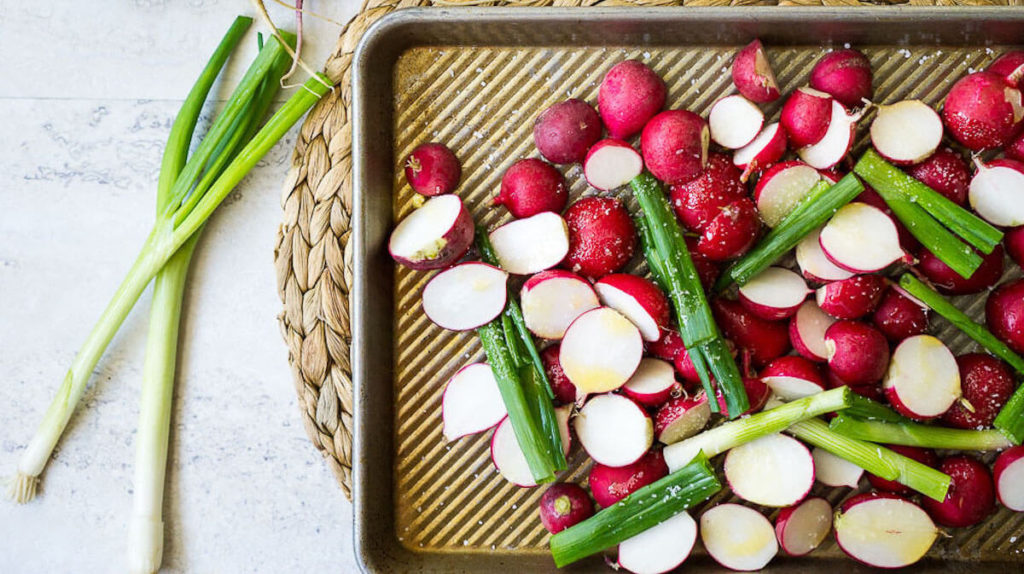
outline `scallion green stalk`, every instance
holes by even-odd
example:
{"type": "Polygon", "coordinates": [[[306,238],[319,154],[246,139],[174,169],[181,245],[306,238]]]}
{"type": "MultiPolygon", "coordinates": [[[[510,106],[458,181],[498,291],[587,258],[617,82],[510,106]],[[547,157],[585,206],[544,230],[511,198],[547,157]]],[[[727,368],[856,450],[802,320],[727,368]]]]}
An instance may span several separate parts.
{"type": "Polygon", "coordinates": [[[954,429],[910,422],[896,423],[858,419],[841,413],[832,419],[829,426],[835,432],[853,438],[871,442],[940,449],[984,451],[1004,449],[1014,445],[1003,433],[997,430],[976,430],[954,429]]]}
{"type": "Polygon", "coordinates": [[[875,420],[879,420],[887,422],[910,422],[910,419],[899,414],[889,407],[854,392],[851,406],[843,412],[849,415],[864,419],[875,420]]]}

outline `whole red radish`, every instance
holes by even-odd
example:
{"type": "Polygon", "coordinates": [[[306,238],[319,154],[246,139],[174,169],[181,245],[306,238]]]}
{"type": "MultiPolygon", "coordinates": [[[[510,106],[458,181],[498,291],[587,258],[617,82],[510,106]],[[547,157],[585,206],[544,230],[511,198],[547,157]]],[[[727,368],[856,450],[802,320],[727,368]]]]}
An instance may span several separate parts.
{"type": "Polygon", "coordinates": [[[726,206],[705,228],[697,244],[697,251],[706,258],[715,261],[725,261],[739,257],[746,253],[756,242],[761,225],[756,207],[751,200],[743,198],[726,206]]]}
{"type": "Polygon", "coordinates": [[[645,165],[655,177],[670,185],[688,182],[701,174],[707,165],[710,134],[707,122],[695,113],[684,110],[671,110],[659,113],[648,122],[643,129],[641,137],[641,149],[645,165]]]}
{"type": "Polygon", "coordinates": [[[791,349],[788,334],[787,322],[763,320],[751,313],[739,302],[718,297],[712,303],[713,313],[718,324],[726,336],[730,339],[741,349],[749,352],[753,365],[757,368],[762,367],[772,360],[785,354],[791,349]]]}
{"type": "Polygon", "coordinates": [[[991,426],[999,412],[1012,395],[1016,387],[1012,371],[1004,362],[990,355],[979,353],[969,353],[957,357],[963,398],[942,415],[942,421],[952,427],[967,429],[983,429],[991,426]]]}
{"type": "Polygon", "coordinates": [[[391,233],[388,246],[389,253],[396,262],[410,269],[419,270],[441,269],[453,265],[467,252],[474,239],[475,231],[472,217],[458,196],[446,194],[429,199],[423,205],[404,218],[391,233]]]}
{"type": "Polygon", "coordinates": [[[1020,88],[1020,83],[1024,76],[1024,51],[1010,51],[1001,55],[987,67],[987,71],[1003,76],[1010,85],[1016,87],[1020,88]]]}
{"type": "Polygon", "coordinates": [[[559,213],[564,209],[568,199],[568,194],[563,175],[551,165],[539,159],[529,158],[518,161],[508,168],[502,177],[500,191],[493,201],[493,205],[504,205],[515,218],[525,218],[546,211],[559,213]]]}
{"type": "Polygon", "coordinates": [[[461,176],[461,165],[452,151],[442,143],[425,143],[417,146],[406,158],[404,162],[404,169],[406,178],[413,190],[424,196],[432,196],[450,193],[457,187],[461,176]]]}
{"type": "Polygon", "coordinates": [[[830,369],[826,369],[825,373],[826,389],[832,389],[844,386],[848,387],[852,392],[880,403],[886,399],[880,385],[876,383],[851,385],[841,379],[830,369]]]}
{"type": "Polygon", "coordinates": [[[856,107],[863,105],[863,99],[871,99],[873,92],[871,63],[863,53],[854,49],[842,49],[825,54],[816,64],[810,73],[810,87],[829,94],[845,106],[856,107]]]}
{"type": "Polygon", "coordinates": [[[662,337],[655,341],[645,342],[646,351],[650,354],[658,358],[668,361],[674,361],[679,354],[685,350],[685,346],[679,332],[670,328],[664,332],[662,337]]]}
{"type": "Polygon", "coordinates": [[[583,488],[573,483],[557,483],[552,485],[545,491],[540,500],[539,513],[543,526],[552,534],[558,533],[589,518],[594,514],[593,503],[583,488]]]}
{"type": "MultiPolygon", "coordinates": [[[[939,461],[937,456],[933,450],[916,447],[900,445],[883,445],[887,448],[901,455],[931,467],[936,467],[939,461]]],[[[906,486],[896,481],[883,479],[873,474],[868,473],[867,476],[869,481],[873,488],[890,493],[901,494],[909,494],[914,491],[906,486]]]]}
{"type": "Polygon", "coordinates": [[[582,162],[586,156],[588,149],[600,139],[602,130],[601,120],[594,108],[584,101],[577,99],[569,99],[550,106],[539,115],[535,121],[533,128],[534,143],[544,158],[555,164],[564,164],[582,162]]]}
{"type": "Polygon", "coordinates": [[[620,467],[611,467],[596,462],[590,471],[588,482],[595,501],[603,508],[609,507],[641,488],[655,482],[668,475],[668,468],[663,458],[660,450],[651,450],[634,463],[620,467]]]}
{"type": "Polygon", "coordinates": [[[704,429],[710,417],[711,412],[706,395],[702,393],[694,396],[684,396],[673,398],[659,408],[655,415],[654,422],[654,429],[657,440],[664,444],[672,444],[694,435],[704,429]]]}
{"type": "Polygon", "coordinates": [[[994,334],[1011,348],[1018,353],[1024,353],[1024,279],[1019,279],[1003,284],[991,293],[986,303],[986,322],[988,327],[994,334]]]}
{"type": "Polygon", "coordinates": [[[1016,88],[1010,86],[1000,74],[984,71],[967,75],[954,84],[946,98],[942,112],[946,127],[956,140],[972,151],[1005,146],[1016,135],[1024,112],[1021,100],[1021,92],[1016,88]]]}
{"type": "Polygon", "coordinates": [[[778,98],[780,94],[773,70],[760,40],[755,39],[738,53],[733,62],[731,70],[733,82],[741,94],[753,102],[762,103],[772,102],[778,98]]]}
{"type": "Polygon", "coordinates": [[[657,341],[668,328],[670,323],[670,304],[665,294],[654,282],[639,276],[623,273],[618,273],[605,276],[594,284],[594,288],[603,304],[620,312],[638,327],[645,341],[657,341]]]}
{"type": "Polygon", "coordinates": [[[704,172],[691,181],[670,186],[670,201],[677,216],[686,227],[699,233],[703,231],[722,210],[735,201],[744,198],[748,192],[740,179],[740,172],[726,155],[713,153],[708,156],[707,166],[704,172]]]}
{"type": "Polygon", "coordinates": [[[914,178],[961,206],[966,204],[969,185],[971,177],[969,168],[962,156],[947,146],[939,149],[925,160],[907,168],[907,173],[914,178]]]}
{"type": "Polygon", "coordinates": [[[997,495],[1001,503],[1009,509],[1018,512],[1024,511],[1024,446],[1014,446],[1002,452],[994,464],[993,472],[997,495]]]}
{"type": "Polygon", "coordinates": [[[641,131],[646,123],[664,107],[667,91],[665,83],[660,76],[643,63],[635,60],[626,60],[615,65],[606,74],[599,88],[598,101],[599,112],[611,137],[621,139],[628,139],[641,131]]]}
{"type": "Polygon", "coordinates": [[[542,362],[556,401],[561,404],[570,404],[575,401],[577,394],[576,388],[564,373],[560,364],[559,359],[560,344],[554,344],[544,349],[540,354],[542,362]]]}
{"type": "Polygon", "coordinates": [[[877,275],[859,275],[847,279],[829,283],[818,289],[816,293],[816,300],[820,308],[830,315],[838,319],[858,319],[874,311],[877,307],[887,286],[885,279],[877,275]]]}
{"type": "Polygon", "coordinates": [[[970,183],[968,196],[971,206],[978,215],[994,225],[1002,227],[1015,227],[1024,225],[1024,163],[1009,159],[997,159],[986,164],[975,158],[977,170],[970,183]]]}
{"type": "Polygon", "coordinates": [[[786,101],[781,111],[780,122],[788,138],[791,147],[797,149],[817,143],[823,139],[828,129],[832,113],[832,96],[808,86],[804,86],[794,91],[786,101]]]}
{"type": "Polygon", "coordinates": [[[950,486],[945,498],[942,502],[926,497],[922,498],[923,506],[936,523],[951,527],[964,527],[976,525],[995,511],[995,489],[992,476],[987,466],[968,456],[959,455],[944,458],[938,466],[938,470],[950,476],[951,480],[950,486]]]}
{"type": "MultiPolygon", "coordinates": [[[[738,416],[743,416],[759,412],[767,403],[772,394],[771,388],[766,385],[762,379],[757,377],[743,377],[743,383],[744,389],[747,395],[749,404],[748,409],[738,416]]],[[[720,389],[716,388],[716,398],[721,414],[733,418],[729,415],[725,398],[721,393],[720,389]]]]}
{"type": "Polygon", "coordinates": [[[1006,250],[1010,256],[1020,267],[1024,267],[1024,225],[1007,231],[1004,236],[1004,242],[1006,246],[1006,250]]]}
{"type": "Polygon", "coordinates": [[[877,329],[865,323],[847,320],[843,320],[835,323],[826,330],[824,338],[828,356],[828,364],[833,373],[841,379],[851,385],[865,385],[880,380],[886,372],[890,355],[887,340],[877,329]]]}
{"type": "Polygon", "coordinates": [[[928,328],[928,314],[927,309],[904,295],[898,290],[890,287],[883,296],[871,319],[876,328],[891,342],[899,342],[909,337],[923,334],[928,328]]]}
{"type": "Polygon", "coordinates": [[[685,349],[678,354],[674,360],[674,366],[677,373],[683,380],[692,385],[696,385],[701,383],[700,377],[690,357],[685,349]]]}
{"type": "Polygon", "coordinates": [[[963,278],[960,274],[953,270],[931,252],[924,248],[919,251],[917,267],[934,285],[939,292],[952,295],[963,295],[983,292],[991,288],[1001,279],[1004,269],[1004,250],[1002,245],[997,245],[989,255],[980,254],[982,258],[982,263],[969,278],[963,278]]]}
{"type": "Polygon", "coordinates": [[[598,278],[621,269],[632,257],[636,249],[638,240],[633,222],[627,210],[617,199],[601,197],[586,197],[573,204],[564,215],[569,231],[569,250],[563,262],[564,266],[575,272],[590,278],[598,278]]]}

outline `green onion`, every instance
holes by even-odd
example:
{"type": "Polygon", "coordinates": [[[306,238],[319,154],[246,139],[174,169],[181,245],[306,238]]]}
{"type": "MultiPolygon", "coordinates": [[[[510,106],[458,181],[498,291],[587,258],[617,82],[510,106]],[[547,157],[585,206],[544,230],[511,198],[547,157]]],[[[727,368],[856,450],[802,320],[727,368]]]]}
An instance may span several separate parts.
{"type": "Polygon", "coordinates": [[[688,464],[656,482],[641,488],[615,504],[598,512],[593,516],[552,536],[550,542],[550,548],[555,564],[559,568],[612,547],[706,500],[721,490],[722,486],[705,456],[699,453],[688,464]]]}
{"type": "Polygon", "coordinates": [[[879,420],[887,422],[910,422],[910,419],[901,415],[890,408],[882,404],[861,395],[854,393],[851,406],[845,410],[845,414],[855,416],[859,418],[873,420],[879,420]]]}
{"type": "Polygon", "coordinates": [[[1024,385],[1019,385],[1017,389],[1006,404],[1002,408],[994,421],[992,425],[1006,436],[1015,444],[1020,445],[1024,440],[1024,385]]]}
{"type": "Polygon", "coordinates": [[[910,422],[897,423],[863,420],[839,414],[830,422],[830,428],[834,431],[852,438],[873,442],[940,449],[986,451],[1004,449],[1014,445],[999,430],[975,430],[953,429],[910,422]]]}

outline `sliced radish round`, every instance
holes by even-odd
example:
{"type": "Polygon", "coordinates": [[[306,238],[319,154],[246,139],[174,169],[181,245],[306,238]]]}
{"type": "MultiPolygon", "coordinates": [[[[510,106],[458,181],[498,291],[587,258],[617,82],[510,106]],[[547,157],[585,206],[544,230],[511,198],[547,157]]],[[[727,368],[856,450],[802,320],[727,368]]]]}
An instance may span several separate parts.
{"type": "Polygon", "coordinates": [[[938,535],[938,531],[927,513],[916,505],[895,495],[885,495],[877,493],[860,494],[844,503],[841,511],[835,515],[834,526],[836,539],[841,549],[854,559],[870,566],[884,568],[897,568],[912,564],[921,559],[930,548],[938,535]]]}
{"type": "Polygon", "coordinates": [[[521,293],[521,303],[523,316],[528,329],[539,337],[550,339],[561,339],[569,325],[582,313],[600,306],[597,296],[589,282],[576,274],[563,270],[547,270],[533,276],[524,283],[521,293]]]}
{"type": "Polygon", "coordinates": [[[689,557],[697,537],[697,524],[688,512],[684,511],[620,543],[618,550],[618,566],[636,574],[661,574],[675,569],[689,557]]]}
{"type": "Polygon", "coordinates": [[[616,139],[606,139],[597,142],[589,150],[583,164],[584,175],[591,186],[602,191],[615,189],[627,184],[644,170],[642,157],[634,148],[624,141],[616,139]]]}
{"type": "Polygon", "coordinates": [[[655,431],[658,441],[666,445],[675,443],[694,435],[704,429],[710,419],[711,411],[706,395],[702,393],[693,397],[678,397],[670,400],[658,410],[655,416],[655,431]]]}
{"type": "Polygon", "coordinates": [[[801,356],[817,362],[827,362],[828,353],[824,337],[825,331],[837,320],[822,311],[815,301],[806,301],[790,321],[789,328],[790,339],[793,346],[801,356]]]}
{"type": "Polygon", "coordinates": [[[461,368],[450,380],[445,389],[442,399],[443,436],[450,441],[494,427],[507,415],[506,409],[491,368],[487,363],[474,363],[461,368]]]}
{"type": "Polygon", "coordinates": [[[675,377],[675,371],[672,364],[664,360],[653,358],[644,358],[634,373],[622,388],[626,395],[645,406],[656,407],[666,402],[670,397],[673,391],[679,387],[675,377]]]}
{"type": "Polygon", "coordinates": [[[895,409],[907,416],[920,419],[934,418],[946,412],[961,396],[959,367],[953,354],[939,339],[929,335],[918,335],[904,340],[896,347],[883,382],[883,389],[895,409]]]}
{"type": "Polygon", "coordinates": [[[832,507],[828,501],[819,497],[811,497],[798,505],[785,508],[781,510],[776,520],[775,528],[777,539],[783,550],[792,556],[804,556],[818,547],[828,534],[831,529],[832,517],[832,507]]]}
{"type": "Polygon", "coordinates": [[[852,146],[854,135],[854,129],[862,114],[848,114],[845,107],[837,101],[833,100],[829,124],[824,137],[816,143],[802,148],[797,151],[800,158],[806,163],[814,168],[823,170],[831,168],[842,160],[852,146]]]}
{"type": "Polygon", "coordinates": [[[995,160],[987,165],[979,164],[977,172],[970,182],[969,199],[971,206],[979,215],[994,225],[1012,227],[1024,225],[1024,164],[1011,160],[995,160]]]}
{"type": "Polygon", "coordinates": [[[846,205],[839,209],[821,231],[819,241],[823,251],[830,260],[841,268],[857,273],[872,273],[880,270],[905,256],[900,244],[897,227],[891,218],[879,209],[864,203],[855,202],[846,205]]]}
{"type": "Polygon", "coordinates": [[[762,175],[755,188],[754,196],[760,216],[767,226],[774,227],[784,219],[800,201],[804,199],[822,176],[815,168],[798,161],[787,161],[773,166],[762,175]]]}
{"type": "Polygon", "coordinates": [[[651,281],[635,275],[619,273],[605,276],[593,285],[603,305],[616,310],[636,325],[645,341],[652,342],[658,341],[670,324],[670,305],[668,299],[658,286],[651,281]]]}
{"type": "Polygon", "coordinates": [[[733,164],[745,171],[745,175],[762,170],[779,160],[786,151],[786,139],[784,131],[780,129],[780,125],[776,122],[767,125],[761,131],[751,142],[734,153],[733,164]]]}
{"type": "Polygon", "coordinates": [[[1011,510],[1018,512],[1024,511],[1024,446],[1014,446],[1003,452],[996,461],[993,468],[993,474],[996,491],[1000,503],[1011,510]]]}
{"type": "Polygon", "coordinates": [[[771,388],[773,392],[785,401],[797,400],[823,391],[825,387],[825,381],[817,365],[809,359],[801,356],[784,356],[773,360],[760,373],[762,381],[771,388]]]}
{"type": "Polygon", "coordinates": [[[743,147],[752,142],[761,131],[764,120],[764,114],[755,104],[741,95],[731,95],[717,101],[711,108],[708,117],[711,139],[726,149],[737,149],[743,147]]]}
{"type": "Polygon", "coordinates": [[[755,510],[738,504],[727,503],[718,505],[704,512],[700,519],[700,535],[706,550],[719,564],[733,570],[742,571],[757,571],[767,565],[778,552],[778,544],[773,527],[765,517],[755,510]]]}
{"type": "Polygon", "coordinates": [[[589,399],[574,419],[574,429],[583,448],[595,461],[607,466],[620,467],[633,463],[646,453],[653,441],[653,428],[651,420],[643,410],[633,401],[620,395],[610,394],[602,394],[589,399]]]}
{"type": "Polygon", "coordinates": [[[898,164],[910,164],[922,161],[935,152],[941,142],[944,130],[942,120],[936,111],[920,100],[905,100],[889,105],[880,105],[877,110],[877,114],[870,128],[870,134],[873,145],[879,154],[898,164]]]}
{"type": "Polygon", "coordinates": [[[422,298],[422,306],[425,313],[434,323],[443,328],[458,331],[473,329],[489,322],[499,315],[504,308],[507,300],[506,284],[508,275],[505,271],[484,263],[470,262],[463,263],[435,275],[424,287],[422,298]]]}
{"type": "Polygon", "coordinates": [[[569,249],[569,238],[567,225],[560,215],[552,212],[543,212],[536,215],[507,223],[490,232],[489,237],[502,268],[512,274],[533,274],[555,266],[564,259],[569,249]]]}
{"type": "Polygon", "coordinates": [[[791,270],[780,267],[769,267],[752,278],[738,290],[739,299],[750,312],[764,319],[775,320],[786,318],[795,314],[811,291],[801,276],[791,270]]]}
{"type": "Polygon", "coordinates": [[[460,198],[455,195],[448,194],[430,198],[422,206],[411,213],[396,226],[389,239],[389,253],[399,263],[412,269],[421,270],[436,269],[446,267],[454,263],[466,253],[472,243],[474,236],[473,220],[460,198]]]}
{"type": "Polygon", "coordinates": [[[503,478],[517,486],[526,487],[532,487],[537,485],[530,470],[529,466],[516,437],[510,420],[506,417],[496,428],[492,436],[491,445],[491,457],[494,465],[503,478]]]}
{"type": "Polygon", "coordinates": [[[559,360],[564,373],[575,386],[580,396],[614,390],[622,386],[636,370],[642,358],[643,345],[639,330],[625,317],[613,309],[604,306],[582,314],[567,329],[560,348],[559,360]]]}
{"type": "Polygon", "coordinates": [[[815,467],[816,480],[824,485],[832,487],[844,487],[857,488],[864,470],[855,464],[816,446],[812,451],[815,467]]]}
{"type": "Polygon", "coordinates": [[[796,439],[782,434],[774,434],[765,436],[729,450],[724,463],[724,474],[734,494],[747,501],[766,506],[781,507],[793,505],[803,499],[814,484],[814,461],[806,447],[796,439]]]}
{"type": "Polygon", "coordinates": [[[853,277],[853,273],[838,266],[831,262],[823,251],[819,242],[821,227],[806,236],[796,247],[796,261],[806,279],[821,283],[844,280],[853,277]]]}

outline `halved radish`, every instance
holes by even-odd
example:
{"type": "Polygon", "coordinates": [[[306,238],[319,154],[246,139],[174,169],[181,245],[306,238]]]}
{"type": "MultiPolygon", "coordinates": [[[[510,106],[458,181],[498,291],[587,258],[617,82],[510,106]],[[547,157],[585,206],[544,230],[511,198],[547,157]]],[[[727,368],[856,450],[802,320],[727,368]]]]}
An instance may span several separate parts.
{"type": "Polygon", "coordinates": [[[702,393],[695,396],[685,396],[671,399],[659,409],[655,415],[654,428],[658,441],[664,444],[672,444],[694,435],[702,430],[706,426],[711,414],[710,407],[706,395],[702,393]]]}
{"type": "Polygon", "coordinates": [[[755,104],[741,95],[735,94],[718,100],[711,108],[708,118],[711,136],[712,140],[727,149],[737,149],[743,147],[752,142],[761,130],[764,122],[764,114],[755,104]]]}
{"type": "Polygon", "coordinates": [[[485,363],[476,363],[465,366],[454,374],[446,386],[442,399],[443,435],[449,442],[464,436],[484,431],[497,425],[507,414],[506,409],[490,366],[485,363]]]}
{"type": "Polygon", "coordinates": [[[652,342],[659,340],[670,323],[670,306],[667,298],[660,288],[651,281],[635,275],[622,273],[605,276],[593,285],[600,299],[602,304],[619,312],[636,325],[645,341],[652,342]]]}
{"type": "Polygon", "coordinates": [[[424,287],[422,298],[422,306],[425,313],[434,323],[443,328],[458,331],[473,329],[489,322],[499,315],[504,308],[507,300],[507,291],[506,284],[508,275],[505,271],[484,263],[476,262],[467,262],[438,273],[424,287]]]}
{"type": "Polygon", "coordinates": [[[810,497],[798,505],[785,508],[780,511],[775,524],[776,537],[783,550],[792,556],[802,556],[809,553],[819,546],[831,530],[832,516],[832,507],[828,501],[820,497],[810,497]]]}
{"type": "Polygon", "coordinates": [[[803,86],[794,91],[786,101],[780,113],[780,122],[787,134],[791,147],[797,149],[817,143],[824,138],[831,120],[833,99],[831,95],[807,86],[803,86]]]}
{"type": "Polygon", "coordinates": [[[870,134],[873,145],[879,154],[897,164],[910,164],[920,162],[927,158],[937,149],[941,142],[944,128],[941,118],[935,110],[920,100],[905,100],[889,105],[877,105],[877,114],[870,128],[870,134]]]}
{"type": "Polygon", "coordinates": [[[825,390],[825,381],[817,364],[802,356],[784,356],[773,360],[760,373],[762,381],[771,388],[771,390],[781,398],[787,401],[799,399],[825,390]]]}
{"type": "Polygon", "coordinates": [[[596,293],[588,281],[577,275],[568,271],[555,269],[544,271],[533,276],[524,283],[521,293],[521,303],[523,316],[528,329],[539,337],[550,339],[561,339],[569,325],[580,315],[585,312],[600,306],[596,293]]]}
{"type": "Polygon", "coordinates": [[[816,446],[812,451],[812,456],[815,466],[815,476],[817,481],[827,486],[834,487],[844,487],[857,488],[864,471],[862,468],[853,463],[816,446]]]}
{"type": "Polygon", "coordinates": [[[847,279],[855,274],[838,266],[829,260],[822,249],[819,241],[821,227],[806,236],[796,247],[796,260],[805,278],[811,281],[822,283],[847,279]]]}
{"type": "Polygon", "coordinates": [[[472,218],[461,199],[455,195],[447,194],[430,198],[422,206],[405,217],[392,232],[389,241],[389,253],[398,263],[411,269],[419,270],[438,269],[452,265],[467,252],[474,239],[474,227],[472,218]]]}
{"type": "Polygon", "coordinates": [[[728,450],[724,465],[724,474],[734,494],[747,501],[765,506],[782,507],[793,505],[803,499],[813,486],[815,471],[813,458],[807,448],[798,440],[782,434],[771,434],[728,450]]]}
{"type": "Polygon", "coordinates": [[[851,557],[869,566],[884,568],[896,568],[910,565],[921,559],[930,548],[938,535],[938,530],[926,512],[913,503],[895,495],[878,493],[866,493],[855,496],[842,505],[842,510],[835,515],[834,526],[836,539],[841,549],[851,557]]]}
{"type": "Polygon", "coordinates": [[[734,165],[744,170],[744,182],[749,174],[764,170],[783,156],[786,150],[786,139],[784,130],[776,122],[767,125],[761,131],[750,143],[737,150],[734,154],[733,161],[734,165]]]}
{"type": "Polygon", "coordinates": [[[1006,159],[999,159],[986,164],[978,163],[978,170],[970,182],[969,199],[971,206],[979,215],[994,225],[1012,227],[1024,225],[1024,163],[1006,159]]]}
{"type": "Polygon", "coordinates": [[[878,305],[887,286],[885,279],[878,275],[859,275],[844,280],[832,282],[823,286],[816,291],[816,301],[821,309],[830,315],[839,319],[855,319],[860,318],[874,311],[878,305]]]}
{"type": "Polygon", "coordinates": [[[793,160],[774,165],[763,174],[755,187],[754,196],[760,216],[767,226],[774,227],[780,223],[801,200],[803,200],[822,176],[816,169],[802,162],[793,160]]]}
{"type": "Polygon", "coordinates": [[[997,496],[1001,504],[1013,511],[1024,512],[1024,446],[1014,446],[1003,452],[996,461],[993,468],[993,473],[997,496]]]}
{"type": "Polygon", "coordinates": [[[934,418],[946,412],[961,396],[959,367],[953,353],[938,339],[929,335],[919,335],[906,339],[898,345],[893,353],[889,368],[883,382],[885,393],[896,410],[907,416],[919,419],[934,418]]]}
{"type": "Polygon", "coordinates": [[[642,358],[643,345],[639,330],[625,317],[613,309],[604,306],[582,314],[567,329],[560,348],[559,360],[565,374],[576,387],[579,396],[615,390],[625,384],[636,370],[642,358]]]}
{"type": "Polygon", "coordinates": [[[612,190],[627,184],[631,180],[643,171],[643,160],[641,156],[634,148],[624,141],[616,139],[604,139],[593,145],[588,152],[583,164],[583,171],[588,183],[593,187],[600,190],[612,190]]]}
{"type": "Polygon", "coordinates": [[[573,412],[573,405],[563,405],[554,409],[555,417],[558,427],[564,455],[568,456],[571,448],[571,443],[570,422],[573,412]]]}
{"type": "Polygon", "coordinates": [[[607,466],[618,467],[633,463],[646,453],[653,441],[653,426],[651,420],[641,407],[628,398],[613,394],[602,394],[589,399],[574,419],[574,429],[583,448],[595,461],[607,466]]]}
{"type": "Polygon", "coordinates": [[[729,339],[745,354],[755,368],[761,368],[773,359],[787,354],[791,347],[787,338],[787,324],[781,321],[770,321],[759,318],[744,307],[740,302],[719,297],[711,302],[714,318],[725,335],[729,339]]]}
{"type": "Polygon", "coordinates": [[[700,519],[700,532],[702,541],[709,555],[721,565],[733,570],[742,571],[755,571],[764,568],[778,552],[778,544],[772,524],[765,517],[755,510],[738,504],[727,503],[716,506],[704,512],[700,519]]]}
{"type": "Polygon", "coordinates": [[[553,212],[543,212],[536,215],[504,224],[490,232],[489,237],[502,268],[513,274],[533,274],[555,266],[564,259],[569,249],[569,238],[567,225],[561,216],[553,212]]]}
{"type": "Polygon", "coordinates": [[[650,450],[635,462],[621,467],[613,467],[604,465],[600,463],[594,463],[588,475],[588,484],[595,500],[600,507],[607,508],[611,506],[642,488],[659,480],[668,474],[668,468],[660,450],[650,450]]]}
{"type": "Polygon", "coordinates": [[[815,301],[806,301],[798,310],[789,323],[789,334],[792,345],[801,356],[816,362],[827,362],[828,352],[824,337],[826,330],[837,320],[822,311],[815,301]]]}
{"type": "Polygon", "coordinates": [[[660,574],[673,570],[688,558],[697,538],[697,524],[688,512],[684,511],[620,543],[618,549],[618,566],[636,574],[660,574]]]}
{"type": "Polygon", "coordinates": [[[811,291],[801,276],[791,270],[780,267],[769,267],[752,278],[738,290],[739,299],[750,312],[764,319],[771,320],[783,319],[794,315],[807,297],[811,291]]]}
{"type": "Polygon", "coordinates": [[[819,241],[823,251],[830,260],[841,268],[857,273],[872,273],[882,269],[905,256],[900,243],[897,228],[892,219],[881,210],[864,203],[852,202],[839,209],[821,231],[819,241]]]}
{"type": "Polygon", "coordinates": [[[622,388],[625,394],[642,405],[650,407],[656,407],[666,402],[680,386],[675,378],[675,371],[672,363],[656,358],[644,358],[634,373],[622,388]]]}
{"type": "Polygon", "coordinates": [[[831,168],[843,159],[852,146],[854,137],[854,129],[861,116],[861,112],[848,114],[846,109],[840,102],[833,100],[829,125],[823,138],[816,143],[797,150],[799,157],[807,164],[817,169],[825,170],[831,168]]]}
{"type": "Polygon", "coordinates": [[[526,487],[532,487],[537,485],[516,437],[510,419],[506,418],[496,427],[492,437],[490,448],[492,462],[503,478],[517,486],[526,487]]]}
{"type": "Polygon", "coordinates": [[[762,44],[759,39],[755,39],[738,52],[732,63],[731,73],[733,82],[739,92],[754,102],[765,103],[776,100],[780,95],[776,79],[771,64],[766,55],[762,44]]]}

